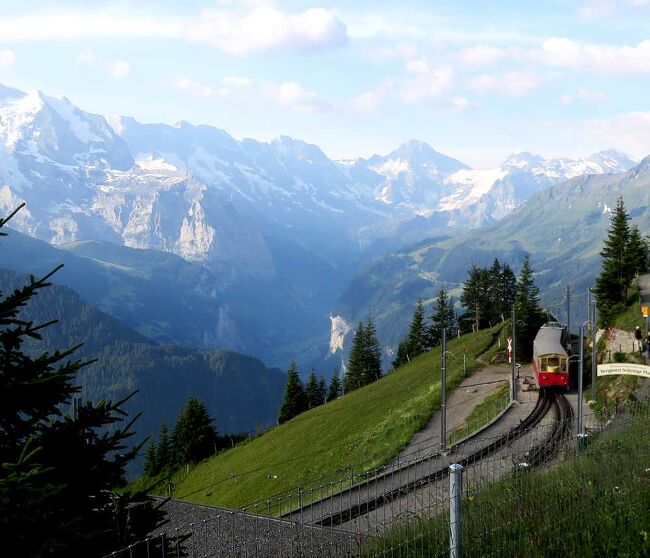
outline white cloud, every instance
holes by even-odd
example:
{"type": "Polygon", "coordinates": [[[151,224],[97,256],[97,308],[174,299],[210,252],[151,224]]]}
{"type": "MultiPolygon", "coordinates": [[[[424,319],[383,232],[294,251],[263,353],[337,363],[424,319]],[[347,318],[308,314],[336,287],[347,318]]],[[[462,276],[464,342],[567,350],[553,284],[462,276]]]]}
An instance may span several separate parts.
{"type": "Polygon", "coordinates": [[[580,89],[573,95],[569,94],[565,94],[560,97],[561,102],[564,104],[569,104],[575,100],[580,100],[588,102],[592,102],[596,103],[605,101],[607,99],[607,95],[601,91],[589,89],[580,89]]]}
{"type": "Polygon", "coordinates": [[[170,81],[171,85],[176,89],[194,98],[208,98],[215,95],[215,89],[208,85],[203,84],[186,77],[178,76],[171,76],[170,81]]]}
{"type": "Polygon", "coordinates": [[[189,23],[183,31],[183,36],[191,41],[211,44],[229,53],[238,54],[281,48],[310,49],[341,46],[347,42],[348,37],[346,25],[330,11],[320,8],[312,8],[300,13],[286,14],[273,7],[260,7],[243,16],[232,12],[223,10],[209,10],[203,11],[199,20],[189,23]]]}
{"type": "Polygon", "coordinates": [[[584,125],[585,136],[590,139],[603,139],[603,145],[612,145],[639,157],[644,157],[650,154],[650,112],[630,112],[616,115],[612,117],[588,120],[584,125]]]}
{"type": "Polygon", "coordinates": [[[296,82],[284,82],[278,85],[276,84],[267,84],[264,88],[266,95],[279,104],[298,112],[313,112],[330,108],[329,104],[314,93],[305,89],[305,88],[296,82]]]}
{"type": "Polygon", "coordinates": [[[16,60],[16,56],[14,51],[9,49],[2,49],[0,52],[0,69],[4,69],[13,68],[15,64],[16,60]]]}
{"type": "Polygon", "coordinates": [[[223,78],[221,82],[224,86],[236,88],[247,88],[251,86],[251,81],[248,77],[242,76],[228,76],[223,78]]]}
{"type": "Polygon", "coordinates": [[[358,112],[373,112],[380,108],[388,98],[394,88],[394,83],[390,80],[386,80],[377,87],[371,90],[360,93],[353,98],[351,103],[352,109],[358,112]]]}
{"type": "Polygon", "coordinates": [[[321,8],[312,8],[298,13],[285,13],[265,3],[234,3],[219,9],[205,10],[191,17],[153,17],[107,10],[63,11],[35,12],[30,14],[4,18],[0,18],[0,37],[5,41],[31,41],[112,38],[165,38],[210,44],[226,52],[237,54],[280,48],[310,49],[342,46],[348,41],[347,27],[332,11],[321,8]]]}
{"type": "Polygon", "coordinates": [[[113,79],[117,80],[126,78],[132,74],[132,69],[129,63],[125,61],[121,60],[115,61],[110,61],[105,64],[105,69],[108,75],[113,79]]]}
{"type": "Polygon", "coordinates": [[[539,49],[534,49],[529,52],[530,58],[534,60],[550,66],[589,71],[606,74],[641,74],[650,73],[650,40],[644,41],[635,46],[625,45],[618,46],[587,43],[581,43],[565,37],[553,37],[544,41],[539,49]]]}
{"type": "Polygon", "coordinates": [[[468,99],[462,96],[454,96],[449,99],[448,103],[451,109],[458,112],[466,110],[470,105],[468,99]]]}
{"type": "Polygon", "coordinates": [[[406,79],[401,85],[398,95],[404,102],[415,102],[438,96],[449,89],[454,85],[455,79],[453,68],[448,65],[444,65],[432,68],[419,63],[413,69],[417,70],[417,74],[412,78],[406,79]]]}
{"type": "Polygon", "coordinates": [[[105,74],[112,79],[120,80],[130,76],[133,72],[132,68],[128,62],[121,60],[106,60],[101,56],[92,51],[84,51],[77,55],[76,62],[85,66],[96,69],[105,74]]]}
{"type": "Polygon", "coordinates": [[[455,57],[462,65],[472,67],[482,66],[492,64],[501,60],[506,57],[507,53],[506,49],[482,45],[478,45],[460,50],[455,56],[455,57]]]}
{"type": "Polygon", "coordinates": [[[471,79],[469,83],[474,90],[480,93],[485,93],[496,92],[511,97],[521,97],[539,88],[543,83],[543,79],[536,73],[528,71],[511,71],[501,74],[481,74],[471,79]]]}

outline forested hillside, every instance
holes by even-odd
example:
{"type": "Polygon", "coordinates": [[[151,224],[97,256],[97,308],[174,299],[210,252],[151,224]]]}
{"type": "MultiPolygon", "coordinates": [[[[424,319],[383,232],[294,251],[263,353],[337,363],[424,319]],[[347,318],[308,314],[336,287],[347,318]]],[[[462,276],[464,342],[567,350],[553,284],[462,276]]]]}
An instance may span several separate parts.
{"type": "MultiPolygon", "coordinates": [[[[44,341],[32,346],[40,351],[46,348],[65,348],[84,342],[74,355],[84,360],[96,358],[97,362],[83,369],[79,374],[84,399],[121,398],[136,389],[141,390],[126,406],[131,413],[142,411],[143,415],[136,427],[139,439],[156,432],[163,420],[172,423],[190,394],[203,399],[220,433],[248,431],[274,424],[282,398],[285,376],[280,370],[267,367],[257,359],[231,351],[221,350],[205,352],[177,346],[159,344],[137,333],[92,305],[83,302],[76,291],[56,284],[38,294],[24,310],[23,316],[38,323],[59,318],[59,323],[43,330],[44,341]]],[[[5,269],[0,269],[0,291],[5,292],[28,281],[28,277],[5,269]]]]}

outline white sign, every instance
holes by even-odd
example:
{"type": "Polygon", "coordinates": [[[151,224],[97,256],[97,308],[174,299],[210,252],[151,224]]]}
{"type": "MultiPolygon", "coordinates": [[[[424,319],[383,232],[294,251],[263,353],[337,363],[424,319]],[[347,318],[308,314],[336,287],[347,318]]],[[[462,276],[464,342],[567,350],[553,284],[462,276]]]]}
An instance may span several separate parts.
{"type": "Polygon", "coordinates": [[[597,365],[597,376],[622,375],[632,375],[650,378],[650,366],[637,364],[623,363],[614,363],[610,364],[597,365]]]}
{"type": "Polygon", "coordinates": [[[508,349],[507,347],[508,353],[508,362],[511,363],[512,361],[512,337],[508,337],[507,339],[508,345],[508,349]]]}

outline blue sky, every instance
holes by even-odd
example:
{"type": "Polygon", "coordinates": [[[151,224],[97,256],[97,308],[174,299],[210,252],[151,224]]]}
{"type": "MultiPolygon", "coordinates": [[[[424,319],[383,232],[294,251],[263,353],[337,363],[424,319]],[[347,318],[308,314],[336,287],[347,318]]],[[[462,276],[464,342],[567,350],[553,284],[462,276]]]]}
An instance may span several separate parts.
{"type": "Polygon", "coordinates": [[[0,82],[25,90],[38,89],[57,96],[64,95],[86,111],[130,115],[141,121],[174,123],[179,120],[215,125],[238,137],[271,138],[284,134],[318,144],[329,156],[341,158],[388,152],[407,139],[416,138],[477,168],[496,166],[512,152],[526,150],[548,156],[581,156],[613,146],[639,158],[650,153],[650,0],[562,0],[539,2],[493,1],[376,1],[188,0],[181,2],[141,0],[103,1],[0,1],[0,82]]]}

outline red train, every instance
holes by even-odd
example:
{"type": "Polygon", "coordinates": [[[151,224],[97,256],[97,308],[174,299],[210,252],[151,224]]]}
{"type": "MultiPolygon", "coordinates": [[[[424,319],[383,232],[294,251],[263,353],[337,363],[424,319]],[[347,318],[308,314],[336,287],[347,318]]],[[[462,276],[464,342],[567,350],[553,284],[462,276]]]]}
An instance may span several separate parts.
{"type": "Polygon", "coordinates": [[[541,327],[534,341],[534,349],[533,368],[539,388],[550,387],[556,387],[569,388],[569,360],[570,352],[568,348],[566,326],[556,322],[548,322],[541,327]]]}

